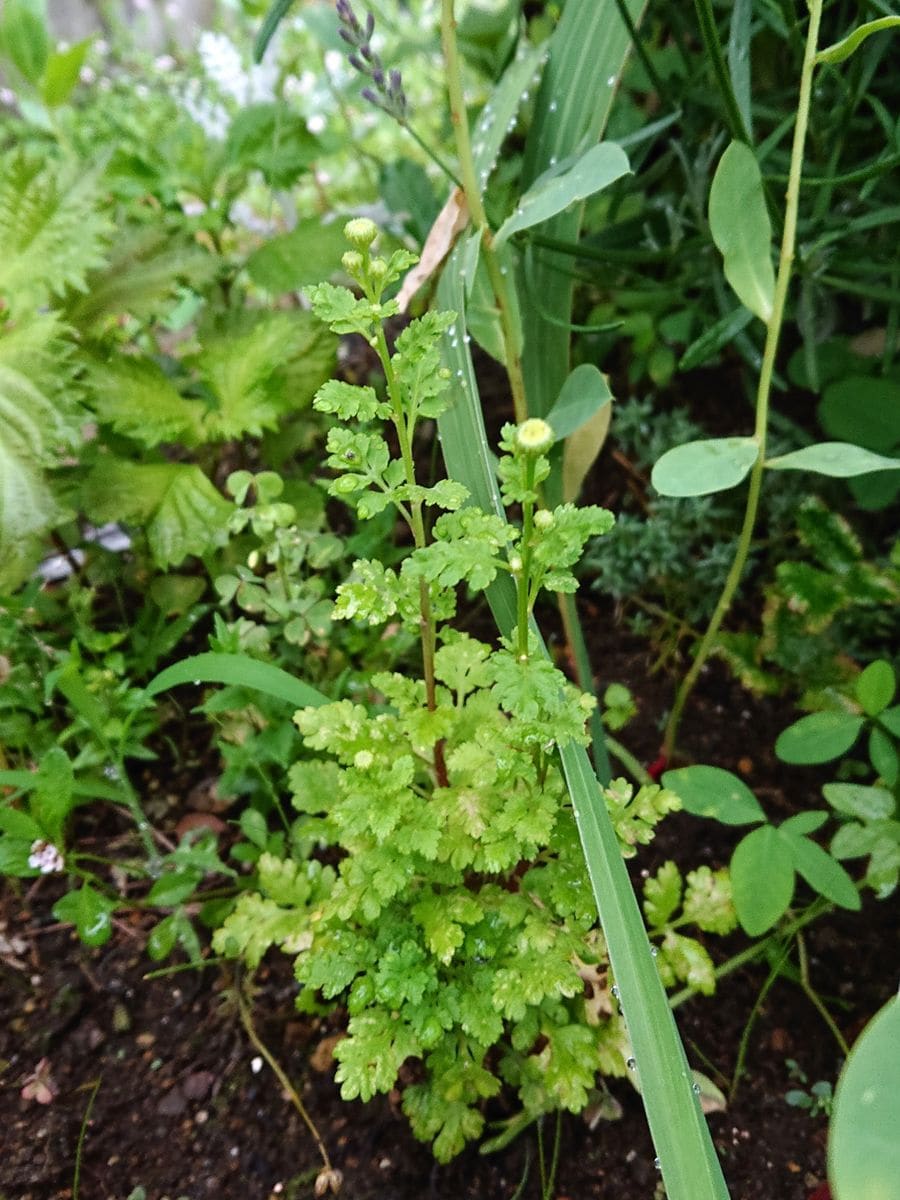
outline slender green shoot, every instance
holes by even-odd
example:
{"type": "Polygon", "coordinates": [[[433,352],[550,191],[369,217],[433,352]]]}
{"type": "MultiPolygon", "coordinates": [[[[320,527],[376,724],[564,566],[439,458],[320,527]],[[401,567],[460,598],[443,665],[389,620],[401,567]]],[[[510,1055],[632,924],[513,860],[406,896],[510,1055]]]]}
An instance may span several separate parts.
{"type": "Polygon", "coordinates": [[[679,725],[685,705],[714,647],[720,628],[729,610],[744,571],[752,543],[759,507],[766,454],[770,396],[774,369],[796,248],[799,199],[806,138],[811,104],[812,84],[823,4],[821,0],[811,0],[809,24],[800,81],[800,87],[789,173],[784,225],[771,314],[767,323],[765,345],[757,389],[754,437],[758,450],[757,458],[751,470],[744,517],[734,558],[715,609],[697,651],[694,661],[679,687],[668,721],[663,742],[663,754],[670,759],[674,753],[679,725]]]}

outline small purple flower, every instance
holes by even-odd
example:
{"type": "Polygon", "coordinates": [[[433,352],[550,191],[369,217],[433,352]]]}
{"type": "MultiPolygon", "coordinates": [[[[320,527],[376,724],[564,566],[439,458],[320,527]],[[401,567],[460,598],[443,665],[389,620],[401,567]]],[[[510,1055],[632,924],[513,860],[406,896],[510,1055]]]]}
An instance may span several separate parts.
{"type": "Polygon", "coordinates": [[[350,65],[359,73],[371,81],[372,86],[363,87],[361,96],[402,124],[406,124],[408,113],[408,104],[402,85],[401,73],[394,69],[387,72],[378,55],[371,46],[371,40],[375,27],[375,20],[372,13],[368,11],[364,25],[359,21],[348,0],[336,0],[336,10],[340,23],[339,34],[342,39],[353,51],[348,58],[350,65]]]}

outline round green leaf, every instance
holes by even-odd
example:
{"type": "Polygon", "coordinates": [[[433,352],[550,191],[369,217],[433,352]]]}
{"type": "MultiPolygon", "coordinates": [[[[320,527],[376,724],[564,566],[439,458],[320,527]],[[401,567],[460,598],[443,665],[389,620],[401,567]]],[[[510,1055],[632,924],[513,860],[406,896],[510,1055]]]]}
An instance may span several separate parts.
{"type": "Polygon", "coordinates": [[[773,826],[765,825],[746,835],[734,851],[730,866],[734,904],[741,924],[747,934],[753,937],[760,936],[772,927],[785,912],[793,896],[795,876],[793,855],[786,839],[773,826]]]}
{"type": "Polygon", "coordinates": [[[848,478],[886,470],[900,470],[900,459],[880,455],[853,444],[841,442],[823,442],[768,460],[765,465],[768,469],[781,470],[805,470],[838,478],[848,478]]]}
{"type": "Polygon", "coordinates": [[[111,916],[116,907],[116,903],[97,891],[88,884],[84,884],[80,889],[68,892],[53,906],[52,913],[59,920],[73,923],[81,940],[87,945],[96,947],[104,944],[112,933],[111,916]]]}
{"type": "Polygon", "coordinates": [[[896,1085],[900,1074],[900,999],[894,997],[871,1021],[853,1047],[838,1083],[829,1133],[828,1174],[835,1200],[889,1200],[897,1195],[897,1182],[900,1178],[900,1088],[896,1085]]]}
{"type": "Polygon", "coordinates": [[[893,815],[895,807],[894,797],[887,789],[846,783],[831,783],[823,786],[823,794],[831,806],[841,813],[867,821],[887,819],[893,815]]]}
{"type": "Polygon", "coordinates": [[[667,771],[662,778],[664,786],[676,792],[682,801],[684,810],[696,816],[713,818],[725,824],[739,826],[765,821],[765,814],[752,792],[741,779],[729,771],[713,766],[701,765],[667,771]]]}
{"type": "Polygon", "coordinates": [[[879,660],[868,665],[856,680],[855,690],[857,698],[868,716],[876,716],[890,705],[894,697],[896,689],[896,678],[892,667],[887,661],[879,660]]]}
{"type": "Polygon", "coordinates": [[[853,746],[864,724],[863,718],[840,712],[819,712],[803,717],[783,731],[776,741],[775,753],[782,762],[797,765],[807,765],[827,762],[842,756],[853,746]]]}
{"type": "Polygon", "coordinates": [[[693,441],[674,448],[665,453],[654,466],[651,479],[654,488],[663,495],[681,497],[704,495],[730,489],[743,481],[757,460],[759,449],[754,438],[731,437],[693,441]]]}

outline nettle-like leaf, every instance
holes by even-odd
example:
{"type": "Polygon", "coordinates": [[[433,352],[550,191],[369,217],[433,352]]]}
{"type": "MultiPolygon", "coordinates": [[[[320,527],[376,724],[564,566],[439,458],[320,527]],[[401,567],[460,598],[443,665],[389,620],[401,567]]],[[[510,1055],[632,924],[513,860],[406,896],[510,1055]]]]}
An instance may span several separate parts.
{"type": "Polygon", "coordinates": [[[227,523],[232,507],[196,465],[172,463],[158,464],[139,464],[108,458],[98,463],[90,472],[80,494],[83,509],[90,518],[99,523],[118,519],[144,525],[149,545],[155,561],[161,567],[180,564],[188,555],[201,555],[228,540],[227,523]]]}
{"type": "Polygon", "coordinates": [[[249,434],[260,436],[264,429],[274,429],[283,414],[307,405],[324,379],[330,374],[334,361],[335,341],[309,313],[297,312],[245,312],[229,318],[213,329],[204,331],[198,365],[215,397],[215,406],[205,414],[204,430],[207,440],[236,438],[249,434]]]}
{"type": "Polygon", "coordinates": [[[100,421],[148,448],[153,448],[163,442],[177,442],[190,446],[197,445],[202,439],[202,408],[198,403],[185,400],[159,366],[148,359],[141,359],[119,354],[104,362],[96,361],[89,364],[87,374],[90,402],[100,421]]]}
{"type": "Polygon", "coordinates": [[[88,273],[102,265],[113,226],[107,217],[100,212],[101,189],[99,168],[77,175],[57,164],[19,150],[0,157],[0,243],[5,248],[0,266],[0,296],[14,316],[46,306],[52,298],[61,296],[67,289],[85,290],[88,273]]]}
{"type": "Polygon", "coordinates": [[[124,314],[141,319],[148,319],[162,315],[170,309],[178,288],[183,286],[198,290],[209,283],[219,269],[220,260],[194,240],[156,227],[142,225],[119,229],[107,252],[107,261],[88,277],[86,290],[68,294],[65,303],[66,319],[78,328],[95,334],[103,330],[110,321],[124,314]]]}
{"type": "Polygon", "coordinates": [[[78,425],[81,412],[68,390],[68,358],[70,351],[52,314],[24,318],[10,329],[0,328],[0,588],[12,590],[25,579],[40,557],[44,533],[72,515],[55,495],[46,469],[56,466],[60,449],[79,441],[78,425]]]}

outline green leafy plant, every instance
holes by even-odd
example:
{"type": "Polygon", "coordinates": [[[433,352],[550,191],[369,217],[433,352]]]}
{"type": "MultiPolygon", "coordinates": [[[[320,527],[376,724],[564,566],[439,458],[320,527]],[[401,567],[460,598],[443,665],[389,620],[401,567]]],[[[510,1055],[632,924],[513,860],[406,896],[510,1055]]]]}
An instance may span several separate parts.
{"type": "Polygon", "coordinates": [[[858,675],[846,704],[806,715],[784,730],[776,742],[775,753],[787,765],[812,765],[841,760],[845,775],[856,775],[856,765],[847,757],[865,730],[868,764],[857,764],[864,777],[874,771],[875,783],[838,781],[825,784],[821,791],[831,810],[811,809],[797,813],[776,827],[768,822],[753,793],[737,775],[713,766],[693,766],[665,772],[663,782],[677,792],[686,811],[734,826],[756,825],[735,848],[730,865],[734,902],[743,928],[754,937],[764,933],[781,919],[793,901],[797,873],[820,896],[851,911],[861,907],[857,886],[840,863],[854,858],[869,857],[863,883],[883,899],[895,890],[900,870],[897,810],[899,706],[892,705],[896,687],[895,673],[889,663],[877,660],[858,675]],[[823,828],[833,816],[841,822],[827,851],[809,836],[823,828]]]}
{"type": "MultiPolygon", "coordinates": [[[[395,1086],[400,1066],[410,1056],[422,1061],[422,1080],[405,1087],[403,1105],[417,1136],[434,1141],[435,1156],[446,1161],[483,1128],[482,1102],[509,1084],[530,1118],[559,1107],[577,1110],[586,1105],[597,1072],[626,1074],[631,1058],[608,983],[608,967],[558,762],[556,747],[587,742],[585,725],[591,706],[537,651],[530,616],[539,591],[574,589],[572,570],[587,538],[613,524],[604,509],[541,506],[537,489],[548,474],[553,429],[540,418],[504,427],[499,468],[504,497],[521,509],[521,526],[467,504],[466,489],[449,479],[420,485],[412,459],[417,424],[447,406],[450,377],[439,365],[438,339],[456,318],[432,312],[408,325],[390,354],[382,325],[395,309],[384,290],[411,264],[406,251],[381,259],[370,249],[376,229],[367,221],[352,221],[344,264],[362,295],[324,284],[312,292],[314,308],[337,332],[361,332],[380,354],[387,394],[333,380],[319,389],[314,406],[336,419],[328,437],[331,490],[366,517],[392,506],[408,525],[414,545],[397,570],[363,559],[339,588],[333,618],[378,626],[393,619],[420,633],[422,679],[383,672],[371,678],[374,708],[347,700],[303,709],[295,716],[308,753],[290,772],[300,841],[335,848],[323,861],[261,856],[258,893],[243,895],[213,942],[220,953],[243,956],[253,967],[273,943],[295,954],[302,1006],[342,997],[350,1013],[348,1035],[335,1049],[343,1095],[366,1098],[395,1086]],[[449,627],[460,587],[482,592],[501,573],[515,583],[516,631],[495,649],[449,627]],[[585,1014],[584,978],[598,985],[592,1017],[585,1014]],[[400,455],[393,457],[378,422],[390,422],[400,455]]],[[[654,900],[654,928],[662,940],[660,959],[672,981],[705,971],[702,949],[673,930],[683,919],[709,929],[729,923],[727,885],[700,873],[689,879],[679,922],[672,922],[683,884],[672,880],[654,900]]],[[[649,840],[657,823],[678,801],[656,785],[634,790],[619,780],[602,794],[625,852],[649,840]]]]}

